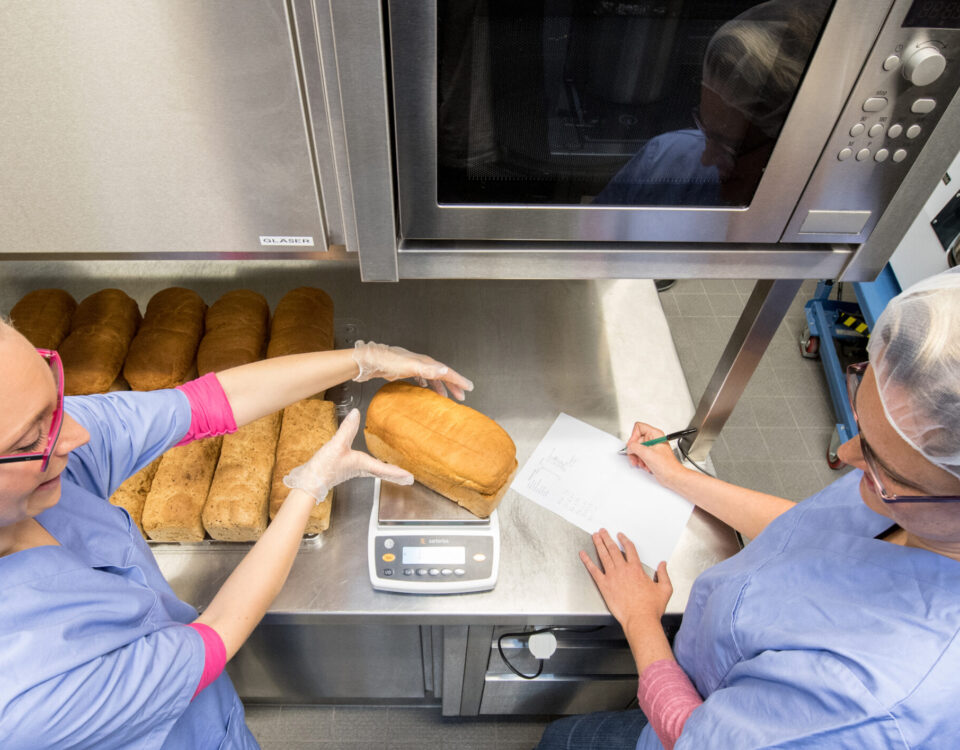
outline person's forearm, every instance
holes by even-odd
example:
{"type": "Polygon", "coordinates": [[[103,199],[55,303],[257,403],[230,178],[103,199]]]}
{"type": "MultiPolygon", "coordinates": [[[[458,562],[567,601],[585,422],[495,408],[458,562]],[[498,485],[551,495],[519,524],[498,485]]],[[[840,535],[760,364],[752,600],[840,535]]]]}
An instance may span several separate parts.
{"type": "Polygon", "coordinates": [[[353,378],[360,372],[352,356],[352,349],[284,356],[268,359],[218,372],[217,377],[229,402],[237,425],[241,426],[279,410],[295,402],[326,390],[353,378]]]}
{"type": "Polygon", "coordinates": [[[671,476],[663,484],[692,502],[699,507],[750,538],[757,536],[773,520],[796,504],[784,498],[755,491],[725,482],[685,467],[671,476]]]}
{"type": "Polygon", "coordinates": [[[627,623],[623,629],[636,664],[638,674],[642,674],[646,667],[657,661],[665,659],[674,660],[673,653],[661,623],[659,620],[651,619],[651,620],[638,623],[627,623]]]}
{"type": "Polygon", "coordinates": [[[315,503],[314,498],[300,490],[292,490],[264,533],[227,579],[204,612],[195,620],[214,629],[224,642],[227,661],[234,656],[259,622],[284,585],[297,553],[311,511],[315,503]]]}

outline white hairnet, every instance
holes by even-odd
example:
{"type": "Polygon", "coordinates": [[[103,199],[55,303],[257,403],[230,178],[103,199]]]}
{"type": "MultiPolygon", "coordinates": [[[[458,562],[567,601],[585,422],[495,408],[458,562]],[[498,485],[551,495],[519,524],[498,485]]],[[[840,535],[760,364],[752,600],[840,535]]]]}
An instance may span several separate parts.
{"type": "Polygon", "coordinates": [[[928,278],[908,288],[889,302],[877,321],[868,344],[870,362],[875,374],[881,401],[889,422],[905,440],[929,461],[960,478],[960,266],[928,278]]]}
{"type": "Polygon", "coordinates": [[[717,93],[727,105],[739,111],[767,135],[774,138],[778,135],[799,86],[799,82],[824,22],[830,3],[826,0],[771,0],[750,8],[722,26],[711,38],[704,57],[702,77],[704,84],[717,93]]]}

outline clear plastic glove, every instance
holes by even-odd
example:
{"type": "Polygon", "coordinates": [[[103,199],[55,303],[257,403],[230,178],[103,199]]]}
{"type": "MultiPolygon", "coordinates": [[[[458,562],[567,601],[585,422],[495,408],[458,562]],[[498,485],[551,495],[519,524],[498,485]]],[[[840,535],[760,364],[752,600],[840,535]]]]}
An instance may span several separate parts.
{"type": "Polygon", "coordinates": [[[416,378],[421,387],[428,385],[442,396],[448,396],[447,389],[453,397],[460,401],[464,400],[465,392],[474,390],[472,382],[447,366],[425,355],[417,354],[402,348],[373,342],[356,341],[353,357],[361,370],[354,380],[358,382],[364,382],[378,377],[390,381],[406,378],[416,378]]]}
{"type": "Polygon", "coordinates": [[[401,485],[413,484],[414,478],[411,473],[394,465],[383,462],[361,451],[353,450],[351,446],[360,425],[360,412],[354,408],[343,421],[333,437],[305,463],[295,468],[283,478],[283,484],[292,489],[301,489],[315,498],[318,505],[333,487],[349,479],[364,476],[373,476],[401,485]]]}

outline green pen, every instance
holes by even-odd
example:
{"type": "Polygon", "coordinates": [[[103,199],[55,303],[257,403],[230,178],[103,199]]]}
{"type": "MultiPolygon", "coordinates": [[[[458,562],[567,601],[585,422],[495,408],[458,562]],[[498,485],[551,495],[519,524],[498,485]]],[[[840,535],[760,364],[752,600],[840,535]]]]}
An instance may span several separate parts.
{"type": "MultiPolygon", "coordinates": [[[[641,445],[648,447],[652,446],[692,434],[697,432],[697,428],[689,428],[687,429],[667,434],[657,438],[642,442],[641,445]]],[[[623,454],[627,454],[627,449],[626,446],[617,453],[623,454]]]]}

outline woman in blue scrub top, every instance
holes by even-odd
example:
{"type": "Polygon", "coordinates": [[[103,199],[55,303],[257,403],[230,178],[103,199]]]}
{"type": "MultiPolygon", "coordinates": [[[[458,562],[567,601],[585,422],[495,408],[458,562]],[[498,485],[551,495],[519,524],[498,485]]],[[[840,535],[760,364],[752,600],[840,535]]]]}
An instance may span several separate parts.
{"type": "Polygon", "coordinates": [[[284,478],[291,490],[279,513],[201,614],[176,598],[129,514],[106,501],[120,483],[178,442],[231,430],[346,380],[415,377],[461,399],[471,383],[435,360],[394,347],[358,341],[357,349],[280,357],[210,375],[174,390],[63,398],[62,370],[55,352],[39,351],[9,325],[0,322],[0,591],[0,746],[6,750],[48,748],[254,748],[258,745],[245,725],[243,707],[223,667],[251,633],[282,586],[290,570],[312,507],[337,483],[356,476],[376,476],[399,483],[413,482],[409,473],[350,448],[360,421],[356,410],[346,418],[335,436],[313,458],[284,478]]]}
{"type": "Polygon", "coordinates": [[[663,433],[639,422],[627,446],[633,464],[752,539],[743,551],[706,571],[695,582],[672,651],[660,621],[672,591],[663,562],[653,580],[646,575],[629,540],[622,538],[623,554],[606,532],[593,535],[600,567],[583,551],[581,557],[629,641],[640,676],[638,699],[641,711],[613,712],[566,718],[549,725],[539,750],[694,748],[914,748],[954,750],[960,746],[960,465],[960,267],[918,283],[890,302],[870,336],[869,363],[848,369],[848,390],[859,424],[859,435],[842,446],[838,455],[855,469],[801,504],[738,487],[682,467],[668,446],[643,447],[640,443],[663,433]]]}

